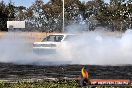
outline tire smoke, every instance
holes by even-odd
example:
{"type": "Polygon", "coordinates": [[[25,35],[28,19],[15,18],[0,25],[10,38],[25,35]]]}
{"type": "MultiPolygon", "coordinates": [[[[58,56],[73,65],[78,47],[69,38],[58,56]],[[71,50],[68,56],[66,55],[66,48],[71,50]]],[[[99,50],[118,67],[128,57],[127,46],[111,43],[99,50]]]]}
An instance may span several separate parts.
{"type": "Polygon", "coordinates": [[[14,35],[12,32],[7,34],[6,36],[0,39],[0,53],[1,59],[0,57],[0,62],[12,63],[19,64],[28,64],[47,65],[51,65],[70,64],[82,64],[101,65],[125,65],[132,64],[132,40],[132,30],[130,29],[128,29],[125,33],[115,32],[106,31],[105,28],[103,31],[102,29],[104,28],[98,28],[94,31],[90,31],[82,33],[77,33],[76,31],[78,37],[72,38],[68,40],[67,44],[66,46],[66,42],[61,48],[57,49],[57,51],[56,55],[48,55],[40,56],[33,53],[33,48],[32,43],[31,43],[23,38],[27,36],[21,36],[18,34],[14,39],[14,35]],[[70,56],[70,60],[69,58],[70,56]]]}

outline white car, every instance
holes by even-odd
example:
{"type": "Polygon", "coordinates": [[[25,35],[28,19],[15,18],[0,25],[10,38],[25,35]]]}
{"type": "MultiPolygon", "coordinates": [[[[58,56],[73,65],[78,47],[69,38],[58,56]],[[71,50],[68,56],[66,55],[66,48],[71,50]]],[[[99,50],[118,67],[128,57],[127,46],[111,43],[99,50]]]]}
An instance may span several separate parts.
{"type": "Polygon", "coordinates": [[[61,50],[62,48],[64,52],[64,49],[66,51],[69,47],[70,49],[70,46],[68,42],[70,39],[75,38],[75,34],[54,34],[50,35],[45,38],[40,42],[34,42],[33,47],[34,52],[38,54],[54,54],[58,51],[56,50],[63,51],[61,50]]]}

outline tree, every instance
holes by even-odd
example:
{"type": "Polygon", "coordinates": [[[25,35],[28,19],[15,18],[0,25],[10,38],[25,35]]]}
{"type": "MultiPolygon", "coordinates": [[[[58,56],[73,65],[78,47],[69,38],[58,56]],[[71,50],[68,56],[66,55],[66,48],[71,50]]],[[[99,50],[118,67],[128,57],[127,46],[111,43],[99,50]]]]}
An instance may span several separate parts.
{"type": "Polygon", "coordinates": [[[7,23],[8,13],[7,6],[5,4],[3,0],[0,2],[0,27],[1,29],[0,30],[5,31],[7,31],[6,24],[7,24],[6,21],[7,23]]]}
{"type": "Polygon", "coordinates": [[[32,24],[32,26],[34,29],[35,31],[37,29],[39,31],[45,31],[44,26],[47,25],[47,21],[48,21],[47,15],[43,8],[44,3],[43,2],[42,0],[36,0],[34,4],[30,7],[28,11],[30,11],[28,14],[28,20],[29,24],[32,24]]]}
{"type": "MultiPolygon", "coordinates": [[[[104,2],[103,0],[95,0],[84,2],[80,2],[80,0],[64,0],[65,6],[64,4],[64,8],[65,20],[64,21],[66,26],[72,23],[78,24],[82,26],[86,25],[87,29],[92,30],[96,29],[95,28],[95,27],[100,26],[106,27],[109,29],[107,30],[118,31],[124,31],[128,28],[132,28],[132,18],[131,14],[132,10],[131,0],[110,0],[110,2],[109,4],[104,2]]],[[[19,21],[25,20],[26,22],[26,30],[30,31],[34,31],[53,32],[62,32],[63,18],[63,1],[61,0],[51,0],[47,3],[46,4],[42,1],[44,0],[36,0],[31,6],[27,8],[23,6],[15,6],[13,2],[10,1],[7,5],[5,4],[3,0],[1,1],[0,2],[0,27],[2,31],[7,31],[6,24],[8,20],[21,20],[19,21]]]]}
{"type": "Polygon", "coordinates": [[[57,32],[61,32],[62,30],[63,16],[63,10],[62,12],[63,9],[62,4],[62,0],[50,0],[48,4],[46,5],[48,8],[48,10],[45,9],[45,10],[48,14],[49,19],[48,24],[49,28],[48,26],[49,30],[47,31],[51,32],[56,31],[57,32]]]}
{"type": "MultiPolygon", "coordinates": [[[[65,20],[73,21],[77,19],[78,14],[80,14],[79,9],[79,5],[80,1],[78,0],[65,0],[65,20]]],[[[68,22],[67,24],[69,24],[68,22]]]]}
{"type": "Polygon", "coordinates": [[[8,18],[9,20],[13,20],[15,17],[15,7],[12,1],[10,1],[7,6],[8,14],[8,18]]]}
{"type": "Polygon", "coordinates": [[[26,20],[27,16],[27,12],[26,7],[22,6],[19,6],[15,8],[15,19],[19,21],[23,21],[26,20]]]}

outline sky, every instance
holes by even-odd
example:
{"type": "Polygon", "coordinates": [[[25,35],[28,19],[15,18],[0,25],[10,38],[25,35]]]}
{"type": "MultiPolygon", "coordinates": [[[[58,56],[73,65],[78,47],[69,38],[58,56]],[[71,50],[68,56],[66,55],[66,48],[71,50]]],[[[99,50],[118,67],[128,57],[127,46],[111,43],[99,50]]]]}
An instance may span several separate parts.
{"type": "MultiPolygon", "coordinates": [[[[16,5],[19,6],[24,6],[28,7],[32,5],[33,2],[34,4],[35,0],[3,0],[6,4],[7,3],[11,1],[16,5]]],[[[44,2],[45,3],[46,3],[50,0],[43,0],[44,2]]],[[[2,0],[0,0],[1,2],[2,0]]]]}
{"type": "MultiPolygon", "coordinates": [[[[109,3],[110,0],[103,0],[107,3],[109,3]]],[[[90,1],[92,0],[79,0],[82,1],[86,1],[84,2],[90,1]]]]}
{"type": "MultiPolygon", "coordinates": [[[[28,7],[32,5],[31,4],[36,0],[10,0],[13,2],[14,2],[15,5],[20,6],[24,6],[28,7]]],[[[11,1],[9,0],[3,0],[6,4],[7,3],[11,1]]],[[[50,0],[43,0],[44,2],[45,3],[46,3],[50,0]]],[[[85,1],[86,2],[91,0],[79,0],[81,1],[85,1]]],[[[110,0],[103,0],[108,3],[110,0]]],[[[0,0],[1,2],[2,0],[0,0]]]]}

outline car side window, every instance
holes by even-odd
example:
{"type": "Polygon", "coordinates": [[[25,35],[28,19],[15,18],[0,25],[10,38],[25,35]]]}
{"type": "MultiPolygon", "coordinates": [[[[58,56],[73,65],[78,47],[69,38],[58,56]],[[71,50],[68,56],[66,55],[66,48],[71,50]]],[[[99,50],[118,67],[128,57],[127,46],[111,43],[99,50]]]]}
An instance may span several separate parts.
{"type": "Polygon", "coordinates": [[[55,37],[56,36],[48,36],[50,37],[48,41],[54,41],[55,37]]]}
{"type": "Polygon", "coordinates": [[[48,36],[42,40],[43,41],[41,42],[46,41],[58,42],[62,42],[60,41],[62,40],[64,36],[62,35],[50,35],[48,36]]]}
{"type": "Polygon", "coordinates": [[[55,36],[55,42],[61,42],[61,40],[62,40],[64,36],[62,35],[59,35],[55,36]]]}

